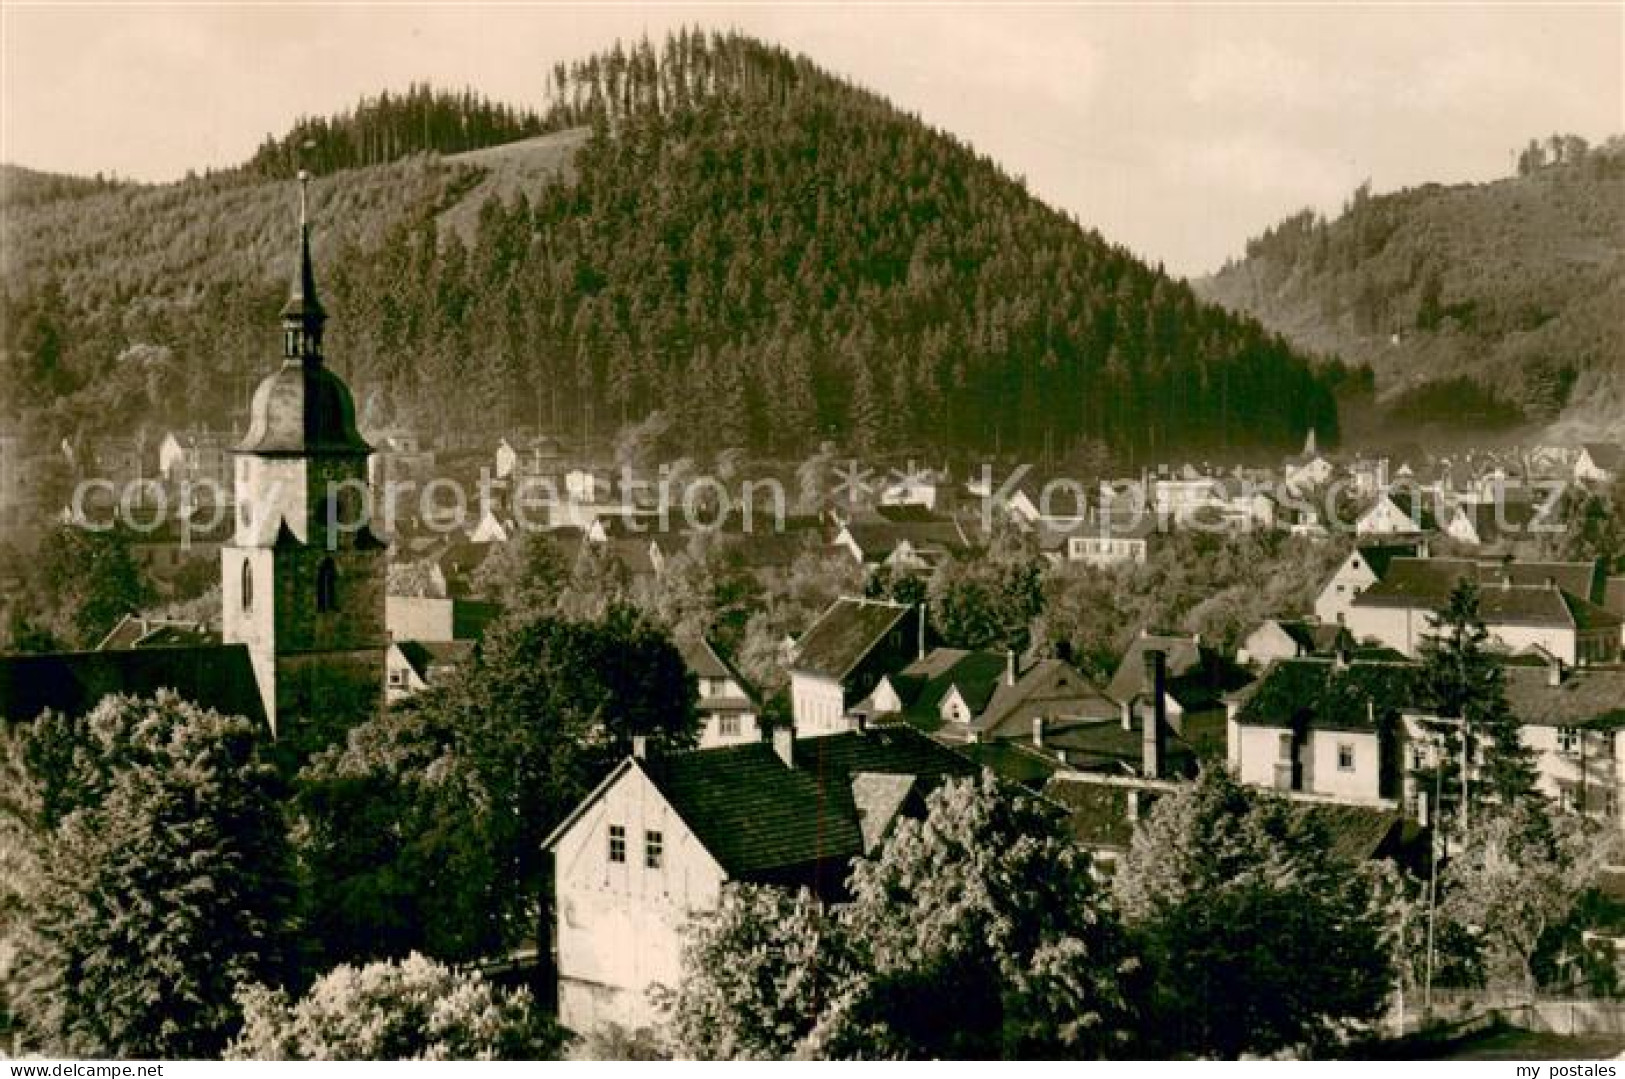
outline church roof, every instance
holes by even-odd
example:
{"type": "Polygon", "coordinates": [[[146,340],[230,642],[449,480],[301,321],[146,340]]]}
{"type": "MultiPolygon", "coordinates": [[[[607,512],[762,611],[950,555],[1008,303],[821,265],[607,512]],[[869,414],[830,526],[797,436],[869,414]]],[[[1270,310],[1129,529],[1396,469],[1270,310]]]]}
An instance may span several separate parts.
{"type": "Polygon", "coordinates": [[[76,716],[90,711],[108,694],[151,697],[160,689],[171,689],[182,698],[227,715],[241,715],[263,724],[266,718],[246,646],[239,644],[188,646],[81,652],[0,655],[0,722],[30,722],[48,709],[76,716]]]}
{"type": "MultiPolygon", "coordinates": [[[[305,211],[305,191],[301,186],[300,247],[290,295],[281,313],[284,332],[284,360],[279,368],[260,383],[251,401],[249,431],[237,452],[267,455],[331,455],[364,456],[372,450],[357,429],[354,400],[346,383],[322,363],[320,345],[326,314],[318,299],[310,248],[310,230],[305,211]]],[[[301,173],[301,185],[309,179],[301,173]]]]}
{"type": "Polygon", "coordinates": [[[323,365],[287,359],[277,370],[261,382],[251,401],[249,429],[237,452],[267,455],[366,455],[372,451],[357,429],[353,396],[342,379],[323,365]]]}

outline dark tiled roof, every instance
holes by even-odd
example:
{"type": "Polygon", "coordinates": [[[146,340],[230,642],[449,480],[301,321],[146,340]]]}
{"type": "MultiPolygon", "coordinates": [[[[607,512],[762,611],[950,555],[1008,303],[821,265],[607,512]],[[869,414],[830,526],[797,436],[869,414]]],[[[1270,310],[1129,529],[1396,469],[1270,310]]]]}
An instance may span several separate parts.
{"type": "Polygon", "coordinates": [[[891,516],[869,515],[856,516],[846,524],[846,529],[867,559],[883,558],[891,553],[905,539],[913,548],[957,551],[968,547],[968,541],[959,526],[952,518],[940,517],[927,511],[922,513],[919,506],[884,507],[891,516]]]}
{"type": "Polygon", "coordinates": [[[768,744],[749,744],[680,753],[639,762],[674,810],[731,878],[743,879],[811,866],[823,861],[853,858],[863,852],[863,840],[848,791],[832,805],[827,790],[808,772],[787,768],[768,744]]]}
{"type": "Polygon", "coordinates": [[[1322,655],[1333,653],[1340,644],[1351,646],[1354,642],[1352,636],[1344,626],[1336,623],[1324,623],[1316,621],[1277,619],[1274,623],[1301,649],[1303,654],[1322,655]]]}
{"type": "Polygon", "coordinates": [[[246,646],[238,644],[222,645],[64,653],[0,655],[0,718],[14,722],[31,721],[47,708],[77,716],[91,710],[109,693],[149,697],[161,689],[171,689],[184,699],[228,715],[241,715],[261,723],[266,720],[246,646]]]}
{"type": "Polygon", "coordinates": [[[689,671],[698,678],[716,680],[732,680],[743,693],[745,697],[719,696],[703,698],[700,702],[702,711],[749,711],[758,706],[756,689],[704,638],[677,640],[677,646],[689,671]]]}
{"type": "Polygon", "coordinates": [[[1116,670],[1106,692],[1114,701],[1125,702],[1149,692],[1151,687],[1146,684],[1144,653],[1149,649],[1161,649],[1166,655],[1167,692],[1187,711],[1216,706],[1226,693],[1239,688],[1250,680],[1250,676],[1213,650],[1201,646],[1194,637],[1151,635],[1140,636],[1132,642],[1116,670]]]}
{"type": "Polygon", "coordinates": [[[791,669],[825,675],[837,679],[844,678],[910,611],[911,607],[879,601],[842,598],[834,603],[807,631],[797,643],[791,669]]]}
{"type": "Polygon", "coordinates": [[[1329,841],[1330,854],[1345,863],[1355,864],[1390,855],[1398,856],[1407,831],[1405,819],[1399,811],[1332,803],[1299,804],[1299,808],[1323,830],[1329,841]]]}
{"type": "Polygon", "coordinates": [[[1395,545],[1361,545],[1356,549],[1362,559],[1379,580],[1385,577],[1390,563],[1393,559],[1403,557],[1414,557],[1418,550],[1416,544],[1399,544],[1395,545]]]}
{"type": "Polygon", "coordinates": [[[1625,616],[1625,576],[1609,576],[1606,582],[1601,604],[1605,609],[1615,614],[1625,616]]]}
{"type": "Polygon", "coordinates": [[[1506,582],[1515,589],[1536,590],[1552,586],[1588,600],[1600,597],[1604,589],[1604,581],[1596,562],[1526,562],[1490,560],[1400,557],[1392,559],[1381,581],[1359,597],[1376,596],[1372,605],[1383,605],[1390,599],[1420,598],[1442,600],[1460,580],[1470,578],[1476,581],[1485,596],[1506,582]]]}
{"type": "Polygon", "coordinates": [[[755,743],[674,754],[639,762],[673,808],[732,878],[769,876],[863,853],[864,847],[860,816],[859,796],[878,803],[896,785],[877,780],[876,776],[913,777],[904,794],[927,791],[947,778],[976,775],[977,765],[904,725],[797,740],[794,747],[795,768],[786,768],[769,743],[755,743]]]}
{"type": "Polygon", "coordinates": [[[698,678],[722,679],[733,677],[733,672],[720,658],[708,641],[702,638],[685,637],[677,641],[677,646],[686,666],[698,678]]]}
{"type": "Polygon", "coordinates": [[[990,737],[1010,736],[1029,737],[1033,718],[1041,717],[1050,720],[1112,720],[1118,713],[1117,704],[1080,672],[1060,660],[1041,659],[1021,673],[1013,685],[999,680],[985,709],[975,720],[975,727],[990,737]]]}
{"type": "Polygon", "coordinates": [[[935,718],[942,702],[950,690],[957,687],[973,715],[983,711],[1005,670],[1007,658],[996,653],[937,647],[890,679],[903,700],[905,712],[935,718]]]}
{"type": "MultiPolygon", "coordinates": [[[[1138,725],[1125,730],[1119,720],[1102,721],[1058,724],[1047,728],[1044,737],[1045,749],[1052,752],[1064,752],[1067,765],[1079,771],[1108,773],[1119,775],[1138,775],[1143,773],[1144,756],[1143,733],[1138,725]]],[[[1166,736],[1162,768],[1164,775],[1185,774],[1195,764],[1195,754],[1191,746],[1169,729],[1166,736]]]]}
{"type": "Polygon", "coordinates": [[[1319,729],[1368,731],[1398,715],[1402,710],[1416,704],[1419,668],[1414,664],[1354,662],[1342,667],[1330,660],[1315,658],[1280,660],[1270,667],[1237,712],[1237,723],[1287,729],[1300,721],[1319,729]]]}
{"type": "Polygon", "coordinates": [[[796,739],[794,751],[796,768],[817,778],[823,784],[849,785],[850,777],[860,773],[906,774],[936,781],[952,777],[976,775],[978,768],[972,761],[906,725],[874,726],[864,731],[796,739]]]}
{"type": "Polygon", "coordinates": [[[1059,762],[1022,744],[1006,740],[967,743],[956,748],[959,753],[979,766],[990,770],[1002,779],[1035,789],[1041,788],[1060,768],[1059,762]]]}
{"type": "Polygon", "coordinates": [[[1523,723],[1546,726],[1591,726],[1611,729],[1625,725],[1625,668],[1574,670],[1566,673],[1557,687],[1549,685],[1549,668],[1508,665],[1506,669],[1506,695],[1513,714],[1523,723]]]}
{"type": "Polygon", "coordinates": [[[1617,444],[1592,442],[1581,444],[1583,448],[1597,467],[1607,470],[1617,470],[1625,465],[1625,448],[1617,444]]]}
{"type": "Polygon", "coordinates": [[[1530,532],[1537,523],[1544,527],[1549,515],[1541,514],[1542,504],[1528,499],[1504,499],[1498,502],[1482,503],[1462,506],[1458,509],[1471,523],[1475,534],[1482,543],[1503,537],[1516,538],[1530,532]]]}
{"type": "Polygon", "coordinates": [[[894,523],[929,523],[952,524],[947,518],[941,517],[930,507],[916,504],[896,504],[875,506],[875,514],[887,521],[894,523]]]}
{"type": "MultiPolygon", "coordinates": [[[[1043,792],[1046,798],[1064,807],[1068,812],[1066,827],[1075,841],[1086,848],[1126,851],[1132,842],[1135,825],[1129,817],[1130,788],[1117,784],[1093,783],[1083,779],[1058,776],[1045,785],[1043,792]]],[[[1140,792],[1142,816],[1149,812],[1153,801],[1161,792],[1149,789],[1140,792]]]]}
{"type": "Polygon", "coordinates": [[[397,646],[419,677],[428,681],[433,670],[458,667],[467,663],[473,652],[474,642],[457,640],[448,642],[396,641],[397,646]]]}
{"type": "Polygon", "coordinates": [[[1513,586],[1542,587],[1549,582],[1556,587],[1589,600],[1599,599],[1606,585],[1599,563],[1592,561],[1539,562],[1535,561],[1492,561],[1479,561],[1475,565],[1481,587],[1486,589],[1506,578],[1513,586]]]}
{"type": "Polygon", "coordinates": [[[758,531],[747,534],[729,536],[719,544],[719,552],[724,559],[740,567],[759,570],[790,567],[800,555],[809,549],[809,533],[805,531],[758,531]]]}

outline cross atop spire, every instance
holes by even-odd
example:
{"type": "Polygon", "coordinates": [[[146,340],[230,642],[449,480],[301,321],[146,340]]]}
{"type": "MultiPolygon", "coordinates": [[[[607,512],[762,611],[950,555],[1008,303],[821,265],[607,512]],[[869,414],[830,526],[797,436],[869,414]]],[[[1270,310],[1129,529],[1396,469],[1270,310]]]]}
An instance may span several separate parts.
{"type": "Polygon", "coordinates": [[[301,169],[298,175],[299,189],[299,223],[300,245],[299,259],[288,299],[282,310],[285,360],[297,360],[314,365],[321,364],[321,338],[326,315],[318,299],[310,248],[310,226],[308,216],[308,189],[310,174],[301,169]]]}

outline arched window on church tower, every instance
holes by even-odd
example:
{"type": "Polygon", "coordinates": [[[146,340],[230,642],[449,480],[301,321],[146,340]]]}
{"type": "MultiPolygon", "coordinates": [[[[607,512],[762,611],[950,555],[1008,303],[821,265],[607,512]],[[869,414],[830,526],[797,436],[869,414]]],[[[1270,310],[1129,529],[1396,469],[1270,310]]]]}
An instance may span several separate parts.
{"type": "Polygon", "coordinates": [[[245,612],[251,612],[253,608],[253,591],[254,585],[252,567],[250,561],[245,558],[241,566],[240,578],[241,600],[241,609],[245,612]]]}
{"type": "Polygon", "coordinates": [[[316,579],[316,604],[318,613],[332,612],[337,607],[337,570],[332,558],[325,558],[319,566],[316,579]]]}

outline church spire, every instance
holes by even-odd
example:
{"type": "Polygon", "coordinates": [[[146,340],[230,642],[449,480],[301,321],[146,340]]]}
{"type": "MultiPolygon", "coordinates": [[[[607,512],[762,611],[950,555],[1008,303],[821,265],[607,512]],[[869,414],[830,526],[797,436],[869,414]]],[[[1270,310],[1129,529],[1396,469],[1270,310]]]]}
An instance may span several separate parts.
{"type": "Polygon", "coordinates": [[[326,315],[318,299],[310,247],[310,227],[308,217],[308,187],[310,176],[306,170],[300,170],[298,177],[300,187],[299,210],[300,253],[288,300],[282,310],[285,360],[298,360],[315,365],[320,365],[322,333],[326,315]]]}

